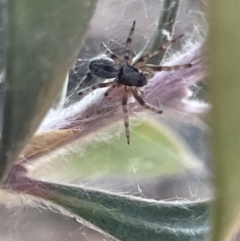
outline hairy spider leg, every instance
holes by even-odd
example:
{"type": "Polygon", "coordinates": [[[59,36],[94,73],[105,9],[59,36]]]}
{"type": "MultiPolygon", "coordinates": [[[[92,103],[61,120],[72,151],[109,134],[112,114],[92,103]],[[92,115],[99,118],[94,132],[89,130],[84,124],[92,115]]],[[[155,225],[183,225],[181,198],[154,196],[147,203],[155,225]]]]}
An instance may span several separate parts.
{"type": "Polygon", "coordinates": [[[152,111],[159,114],[162,114],[163,112],[162,110],[147,103],[138,95],[137,89],[131,88],[131,90],[135,99],[137,100],[139,104],[143,106],[143,107],[152,111]]]}
{"type": "Polygon", "coordinates": [[[101,47],[105,48],[104,49],[104,52],[107,56],[111,58],[115,61],[120,65],[124,64],[123,63],[122,59],[117,55],[112,52],[106,45],[105,43],[101,43],[101,47]]]}
{"type": "Polygon", "coordinates": [[[181,35],[170,41],[169,41],[161,46],[157,49],[151,52],[144,54],[143,56],[136,60],[137,61],[133,64],[134,65],[132,66],[136,68],[140,66],[146,61],[150,58],[164,50],[168,48],[179,39],[184,36],[183,34],[181,35]]]}
{"type": "Polygon", "coordinates": [[[132,37],[134,32],[136,21],[134,21],[131,29],[129,33],[128,37],[126,41],[125,52],[124,59],[125,59],[127,64],[130,64],[131,60],[130,56],[129,55],[130,48],[132,41],[132,37]]]}
{"type": "Polygon", "coordinates": [[[100,88],[103,88],[108,87],[116,83],[114,82],[116,81],[110,81],[112,82],[99,83],[85,89],[77,93],[79,96],[86,94],[92,91],[93,90],[100,88]]]}
{"type": "Polygon", "coordinates": [[[127,140],[127,143],[130,144],[130,139],[129,124],[129,119],[127,107],[128,93],[129,90],[126,86],[125,88],[122,100],[122,107],[124,114],[124,120],[125,132],[127,140]]]}
{"type": "Polygon", "coordinates": [[[171,71],[185,69],[190,68],[195,65],[199,63],[200,62],[195,62],[197,63],[191,63],[179,65],[171,66],[162,66],[148,65],[144,65],[144,66],[140,68],[147,71],[171,71]]]}

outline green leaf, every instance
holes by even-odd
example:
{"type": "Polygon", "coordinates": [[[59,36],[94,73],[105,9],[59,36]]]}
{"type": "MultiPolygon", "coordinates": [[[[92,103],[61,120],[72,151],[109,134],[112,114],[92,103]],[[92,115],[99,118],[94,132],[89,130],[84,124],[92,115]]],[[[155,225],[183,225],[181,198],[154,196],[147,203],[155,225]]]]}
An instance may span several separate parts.
{"type": "Polygon", "coordinates": [[[240,60],[240,32],[235,30],[240,21],[240,1],[227,1],[221,0],[219,1],[212,1],[209,15],[210,19],[210,35],[209,39],[210,51],[210,72],[209,81],[211,102],[213,106],[210,117],[212,132],[212,137],[215,178],[215,201],[213,205],[213,222],[214,226],[213,237],[213,241],[231,240],[234,233],[238,230],[240,223],[240,190],[239,186],[240,180],[240,118],[240,70],[239,66],[240,60]]]}
{"type": "Polygon", "coordinates": [[[39,1],[25,0],[8,0],[8,10],[9,24],[8,28],[9,46],[7,55],[6,78],[6,90],[4,104],[4,108],[2,138],[0,153],[0,178],[11,168],[13,162],[28,140],[33,134],[61,90],[68,70],[74,62],[82,40],[94,11],[97,1],[95,0],[88,1],[82,0],[43,0],[39,1]]]}
{"type": "MultiPolygon", "coordinates": [[[[132,176],[140,178],[153,178],[162,175],[181,173],[190,168],[199,168],[201,165],[199,161],[176,134],[175,134],[165,125],[158,122],[149,120],[134,126],[134,122],[131,118],[131,142],[128,146],[122,121],[111,128],[108,126],[106,131],[102,130],[86,137],[87,141],[80,139],[75,143],[71,143],[69,148],[65,147],[59,150],[60,155],[55,155],[48,167],[44,161],[44,167],[38,166],[32,174],[35,177],[45,177],[51,180],[73,179],[73,177],[84,178],[97,175],[112,176],[132,176]],[[106,140],[106,136],[113,136],[106,140]]],[[[43,161],[46,159],[43,155],[43,161]]],[[[42,161],[38,160],[39,164],[42,161]]]]}
{"type": "MultiPolygon", "coordinates": [[[[4,71],[3,70],[5,67],[6,63],[6,59],[7,43],[7,1],[3,0],[0,0],[0,37],[0,71],[4,71]]],[[[2,85],[2,82],[1,81],[0,86],[2,85]]],[[[3,105],[1,104],[0,104],[1,106],[3,105]]],[[[2,81],[2,79],[0,80],[2,81]]],[[[2,96],[2,93],[1,94],[2,96]]],[[[2,100],[1,101],[2,103],[2,100]]]]}
{"type": "Polygon", "coordinates": [[[63,207],[72,213],[83,218],[109,234],[123,241],[147,240],[150,241],[169,240],[174,241],[185,240],[193,241],[197,240],[201,241],[206,240],[209,229],[208,216],[208,209],[209,201],[185,201],[167,202],[143,199],[129,196],[119,195],[76,187],[47,183],[48,194],[53,202],[63,207]]]}

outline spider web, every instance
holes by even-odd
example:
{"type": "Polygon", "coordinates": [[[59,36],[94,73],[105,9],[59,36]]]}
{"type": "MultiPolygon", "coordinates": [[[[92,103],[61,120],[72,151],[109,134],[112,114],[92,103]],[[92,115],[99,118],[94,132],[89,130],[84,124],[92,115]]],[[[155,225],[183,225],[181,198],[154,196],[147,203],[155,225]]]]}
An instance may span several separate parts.
{"type": "MultiPolygon", "coordinates": [[[[105,42],[112,51],[122,56],[122,51],[125,45],[126,37],[132,24],[133,20],[137,20],[137,26],[134,34],[131,54],[134,55],[142,49],[147,40],[155,31],[161,5],[161,1],[157,0],[122,0],[120,1],[100,0],[84,44],[80,52],[78,61],[71,71],[68,90],[70,94],[75,87],[88,71],[88,62],[94,57],[100,54],[100,43],[105,42]]],[[[96,173],[93,177],[85,178],[73,177],[68,181],[74,183],[79,183],[83,185],[147,198],[173,200],[186,198],[191,199],[195,199],[209,195],[209,188],[207,185],[205,176],[207,175],[205,171],[189,170],[186,172],[168,176],[163,176],[151,178],[140,178],[136,166],[132,165],[132,172],[136,175],[116,176],[98,176],[98,167],[91,166],[96,173]]],[[[64,217],[60,214],[42,207],[35,206],[33,207],[26,206],[19,209],[10,210],[6,208],[0,209],[2,217],[6,217],[7,222],[0,224],[1,240],[40,240],[65,240],[69,241],[80,240],[103,240],[106,238],[87,228],[80,225],[70,218],[64,217]]],[[[208,166],[208,152],[206,144],[206,128],[198,121],[186,120],[184,112],[181,117],[166,116],[164,119],[165,124],[181,137],[182,140],[196,157],[208,166]]],[[[188,0],[183,0],[182,4],[176,24],[175,34],[179,35],[183,33],[188,37],[190,44],[194,45],[206,30],[204,26],[206,24],[204,14],[206,7],[205,2],[188,0]]],[[[194,86],[195,90],[192,99],[196,99],[204,95],[204,90],[202,86],[194,86]]],[[[71,160],[63,160],[61,168],[66,169],[71,165],[71,160]]],[[[166,59],[182,47],[181,43],[178,44],[169,53],[166,59]]],[[[53,174],[59,164],[55,166],[51,164],[47,172],[51,169],[53,174]]],[[[168,31],[162,33],[168,35],[168,31]]],[[[54,178],[54,174],[49,179],[54,178]]],[[[114,135],[120,135],[119,132],[114,135]]],[[[64,111],[62,115],[66,115],[64,111]]],[[[127,145],[124,141],[123,145],[127,145]]]]}

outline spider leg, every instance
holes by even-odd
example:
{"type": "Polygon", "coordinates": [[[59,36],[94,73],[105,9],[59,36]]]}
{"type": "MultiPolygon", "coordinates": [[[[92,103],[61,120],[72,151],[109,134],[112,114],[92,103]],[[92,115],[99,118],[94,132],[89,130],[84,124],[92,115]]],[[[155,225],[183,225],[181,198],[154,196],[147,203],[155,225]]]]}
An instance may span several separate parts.
{"type": "Polygon", "coordinates": [[[154,75],[154,72],[152,71],[146,71],[148,72],[144,72],[142,73],[146,76],[147,80],[151,79],[154,75]]]}
{"type": "Polygon", "coordinates": [[[128,93],[129,89],[125,87],[124,96],[123,94],[122,103],[122,107],[124,114],[124,121],[125,131],[128,145],[129,143],[130,145],[130,139],[129,124],[129,119],[127,107],[128,93]]]}
{"type": "Polygon", "coordinates": [[[162,114],[163,112],[162,110],[147,103],[139,96],[137,90],[132,88],[131,89],[131,90],[135,99],[137,100],[139,104],[143,106],[143,107],[152,111],[159,114],[162,114]]]}
{"type": "Polygon", "coordinates": [[[138,89],[138,96],[140,93],[140,96],[143,96],[144,95],[144,91],[140,89],[138,89]]]}
{"type": "Polygon", "coordinates": [[[191,63],[179,65],[171,66],[161,66],[149,65],[145,65],[140,68],[141,69],[145,70],[146,71],[169,71],[185,69],[190,68],[195,65],[199,63],[200,62],[195,62],[197,63],[191,63]]]}
{"type": "Polygon", "coordinates": [[[106,45],[107,44],[101,43],[101,47],[103,47],[105,51],[104,51],[106,55],[115,61],[120,65],[122,65],[123,62],[121,58],[117,55],[112,52],[106,45]]]}
{"type": "Polygon", "coordinates": [[[110,87],[105,93],[104,95],[105,97],[109,95],[114,88],[117,87],[117,84],[113,83],[110,87]]]}
{"type": "Polygon", "coordinates": [[[152,78],[153,78],[154,74],[154,72],[152,71],[150,71],[147,77],[148,80],[152,78]]]}
{"type": "Polygon", "coordinates": [[[136,21],[134,21],[131,29],[128,36],[126,43],[125,50],[125,54],[124,58],[125,58],[127,64],[130,64],[131,59],[129,55],[130,48],[132,41],[132,37],[134,32],[136,21]]]}
{"type": "Polygon", "coordinates": [[[162,51],[168,48],[179,39],[183,36],[183,34],[181,35],[170,41],[169,41],[161,46],[157,49],[149,53],[147,53],[138,59],[136,61],[132,66],[136,68],[140,66],[146,61],[150,58],[162,51]]]}
{"type": "Polygon", "coordinates": [[[110,86],[115,84],[115,81],[110,81],[112,82],[100,83],[96,84],[92,86],[80,91],[81,92],[76,93],[80,96],[86,94],[92,91],[93,90],[100,88],[102,88],[110,86]]]}

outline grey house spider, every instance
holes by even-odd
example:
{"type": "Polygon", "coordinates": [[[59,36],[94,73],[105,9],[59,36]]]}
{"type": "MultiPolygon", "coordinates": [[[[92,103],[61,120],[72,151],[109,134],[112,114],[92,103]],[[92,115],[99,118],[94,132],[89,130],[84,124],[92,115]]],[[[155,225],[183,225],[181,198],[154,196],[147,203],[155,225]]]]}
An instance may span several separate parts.
{"type": "Polygon", "coordinates": [[[126,42],[125,49],[124,60],[115,54],[103,43],[101,45],[105,50],[105,54],[110,58],[108,62],[106,59],[104,66],[104,59],[99,58],[99,61],[96,59],[89,63],[89,67],[90,73],[98,77],[102,77],[109,78],[106,73],[110,73],[112,74],[110,78],[116,78],[109,82],[96,84],[77,93],[79,96],[87,93],[98,88],[109,87],[107,91],[105,92],[105,96],[108,96],[113,89],[117,87],[124,87],[124,93],[122,99],[122,107],[124,114],[124,123],[126,136],[128,145],[130,144],[129,121],[127,106],[128,96],[130,92],[140,105],[147,109],[159,114],[163,114],[162,110],[149,104],[145,102],[139,94],[138,88],[143,86],[147,84],[149,78],[153,76],[154,72],[159,71],[170,71],[183,69],[191,67],[197,63],[190,63],[181,65],[171,66],[157,66],[144,63],[150,58],[157,54],[161,51],[166,49],[184,35],[181,35],[175,39],[168,42],[157,49],[149,53],[145,54],[139,58],[133,63],[129,53],[136,22],[134,21],[126,42]]]}

